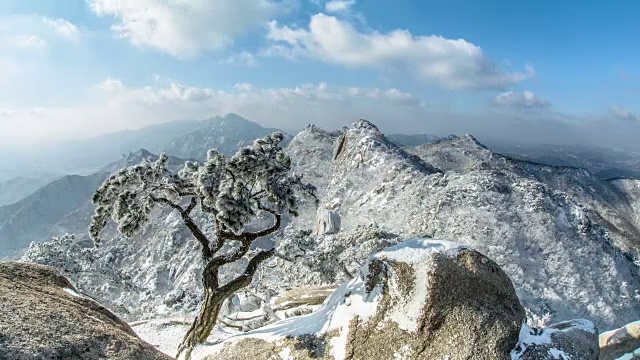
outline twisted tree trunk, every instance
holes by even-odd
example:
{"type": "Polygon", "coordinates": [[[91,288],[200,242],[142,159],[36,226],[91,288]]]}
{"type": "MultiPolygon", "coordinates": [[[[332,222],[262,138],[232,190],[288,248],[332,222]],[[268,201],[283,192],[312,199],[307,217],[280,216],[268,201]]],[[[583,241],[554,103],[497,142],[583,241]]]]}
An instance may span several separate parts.
{"type": "MultiPolygon", "coordinates": [[[[216,323],[221,308],[225,300],[241,289],[251,284],[253,276],[261,263],[271,257],[275,253],[275,248],[267,251],[261,251],[250,260],[243,273],[223,286],[219,286],[218,273],[219,267],[228,262],[224,262],[220,258],[216,257],[209,262],[203,271],[203,280],[205,292],[205,298],[202,304],[198,315],[192,324],[179,347],[176,357],[178,359],[183,352],[185,356],[184,359],[189,360],[194,347],[205,342],[210,335],[216,323]]],[[[232,260],[234,256],[230,258],[225,256],[224,260],[232,260]]]]}

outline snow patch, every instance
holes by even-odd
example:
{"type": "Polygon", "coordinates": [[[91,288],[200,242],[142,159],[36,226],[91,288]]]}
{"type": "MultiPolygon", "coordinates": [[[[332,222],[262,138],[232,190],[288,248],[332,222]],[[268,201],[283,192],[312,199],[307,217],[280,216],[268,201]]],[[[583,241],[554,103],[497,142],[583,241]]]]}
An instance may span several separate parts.
{"type": "Polygon", "coordinates": [[[563,351],[555,348],[553,348],[549,350],[550,354],[554,357],[554,359],[564,360],[568,360],[572,359],[563,351]]]}
{"type": "Polygon", "coordinates": [[[284,348],[279,354],[281,360],[294,360],[294,358],[291,354],[291,349],[289,348],[284,348]]]}
{"type": "Polygon", "coordinates": [[[64,291],[75,297],[83,298],[85,297],[81,295],[77,293],[77,292],[70,288],[65,288],[67,287],[63,288],[64,291]]]}
{"type": "MultiPolygon", "coordinates": [[[[454,242],[442,240],[429,240],[417,238],[409,240],[388,248],[372,256],[372,258],[381,260],[387,259],[411,264],[415,272],[414,287],[414,293],[408,299],[407,303],[400,307],[396,307],[387,315],[391,320],[398,324],[399,328],[406,331],[414,332],[417,330],[418,320],[422,313],[427,296],[428,288],[427,280],[430,269],[429,263],[424,260],[435,253],[442,253],[454,257],[463,246],[454,242]]],[[[397,286],[393,282],[391,286],[397,286]]]]}
{"type": "MultiPolygon", "coordinates": [[[[525,322],[521,328],[519,336],[519,341],[511,352],[511,360],[519,360],[527,348],[534,346],[540,346],[552,344],[552,334],[565,331],[563,330],[552,328],[536,329],[529,327],[525,322]]],[[[576,330],[576,329],[588,332],[595,333],[596,330],[593,323],[587,320],[582,319],[572,320],[571,330],[576,330]]],[[[555,359],[563,360],[567,360],[571,359],[563,350],[552,348],[548,350],[555,359]]]]}

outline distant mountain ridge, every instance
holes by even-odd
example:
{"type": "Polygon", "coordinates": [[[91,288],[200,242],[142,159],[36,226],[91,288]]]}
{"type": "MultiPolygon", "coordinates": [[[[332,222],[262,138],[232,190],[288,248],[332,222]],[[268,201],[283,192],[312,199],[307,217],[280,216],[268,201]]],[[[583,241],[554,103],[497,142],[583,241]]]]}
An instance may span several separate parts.
{"type": "MultiPolygon", "coordinates": [[[[241,145],[277,130],[265,128],[236,114],[231,113],[224,116],[217,116],[203,120],[185,120],[153,125],[134,130],[127,130],[100,136],[94,138],[52,145],[37,149],[30,153],[17,153],[0,160],[0,167],[15,169],[16,177],[28,167],[38,166],[47,171],[66,174],[90,174],[98,171],[101,167],[126,153],[142,148],[157,154],[164,152],[176,156],[199,158],[206,157],[206,152],[210,146],[217,145],[224,154],[241,145]]],[[[286,135],[287,142],[291,137],[286,135]]]]}
{"type": "Polygon", "coordinates": [[[46,174],[36,177],[27,177],[21,176],[0,182],[0,206],[12,204],[17,202],[41,188],[60,176],[51,174],[46,174]]]}
{"type": "Polygon", "coordinates": [[[221,153],[225,155],[232,155],[237,149],[251,144],[256,139],[270,134],[274,132],[281,132],[285,136],[281,146],[286,147],[293,137],[279,129],[269,128],[265,128],[256,123],[246,119],[236,114],[231,113],[222,118],[216,118],[203,122],[199,128],[186,134],[175,137],[170,141],[158,148],[157,150],[176,156],[186,158],[193,158],[201,160],[206,159],[207,151],[212,148],[216,148],[221,153]]]}

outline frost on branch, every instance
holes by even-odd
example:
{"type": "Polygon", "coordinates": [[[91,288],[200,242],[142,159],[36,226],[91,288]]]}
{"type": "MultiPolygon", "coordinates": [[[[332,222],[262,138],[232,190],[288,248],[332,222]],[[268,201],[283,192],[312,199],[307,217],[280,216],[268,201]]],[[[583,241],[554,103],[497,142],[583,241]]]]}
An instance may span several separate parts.
{"type": "Polygon", "coordinates": [[[184,168],[174,175],[167,167],[168,156],[164,154],[156,161],[145,160],[140,164],[123,169],[109,177],[97,191],[93,198],[96,209],[90,229],[91,236],[96,240],[110,217],[118,226],[118,231],[127,236],[131,236],[149,219],[149,215],[155,206],[162,204],[176,208],[181,205],[185,198],[190,198],[191,203],[185,205],[183,209],[189,212],[199,205],[201,210],[212,214],[223,229],[239,234],[257,214],[267,208],[279,214],[298,215],[296,192],[302,192],[313,195],[316,191],[313,186],[302,182],[302,177],[291,173],[291,160],[278,145],[284,137],[278,132],[264,138],[256,140],[252,146],[241,149],[235,155],[227,159],[212,148],[208,153],[207,160],[202,164],[195,162],[186,162],[184,168]]]}

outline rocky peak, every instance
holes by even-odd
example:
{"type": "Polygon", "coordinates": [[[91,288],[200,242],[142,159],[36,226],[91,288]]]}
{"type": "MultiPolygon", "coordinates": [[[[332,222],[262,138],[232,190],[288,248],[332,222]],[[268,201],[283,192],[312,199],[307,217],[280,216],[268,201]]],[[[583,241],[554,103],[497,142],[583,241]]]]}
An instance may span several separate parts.
{"type": "Polygon", "coordinates": [[[123,157],[128,161],[140,161],[153,157],[153,158],[157,158],[157,156],[156,156],[147,150],[143,148],[140,149],[134,152],[130,152],[123,157]]]}
{"type": "Polygon", "coordinates": [[[359,119],[359,120],[354,123],[353,122],[352,128],[357,129],[365,129],[374,131],[380,133],[378,127],[369,121],[364,119],[359,119]]]}

